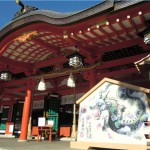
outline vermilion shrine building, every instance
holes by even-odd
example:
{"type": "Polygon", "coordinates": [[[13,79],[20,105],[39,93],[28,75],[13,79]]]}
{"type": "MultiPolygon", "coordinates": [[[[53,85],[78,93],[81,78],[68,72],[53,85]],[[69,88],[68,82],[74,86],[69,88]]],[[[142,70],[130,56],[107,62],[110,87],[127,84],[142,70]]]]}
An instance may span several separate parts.
{"type": "Polygon", "coordinates": [[[55,99],[57,103],[52,105],[52,108],[57,107],[58,111],[54,113],[47,104],[47,109],[46,116],[51,118],[51,113],[55,116],[54,120],[57,122],[56,131],[63,125],[72,125],[72,105],[74,102],[74,89],[67,86],[67,80],[70,72],[72,72],[76,81],[76,85],[75,90],[77,99],[105,77],[107,77],[146,88],[149,88],[149,81],[143,75],[139,73],[134,64],[133,63],[146,56],[150,53],[150,46],[144,43],[140,33],[150,27],[150,2],[140,0],[138,1],[115,1],[104,1],[97,5],[88,9],[79,12],[63,13],[54,12],[49,10],[39,10],[33,7],[25,6],[24,12],[18,11],[15,16],[4,28],[0,30],[0,72],[7,71],[12,73],[11,80],[8,81],[0,80],[0,132],[2,134],[11,132],[16,133],[20,133],[20,140],[26,140],[27,138],[28,124],[30,116],[32,117],[32,126],[37,118],[43,116],[44,112],[44,98],[50,93],[50,100],[55,99]],[[83,66],[79,68],[75,68],[68,66],[69,58],[68,57],[77,51],[82,56],[83,66]],[[42,91],[37,91],[37,86],[41,79],[42,76],[46,83],[46,90],[42,91]],[[11,124],[15,125],[11,131],[7,131],[7,125],[11,124]]]}

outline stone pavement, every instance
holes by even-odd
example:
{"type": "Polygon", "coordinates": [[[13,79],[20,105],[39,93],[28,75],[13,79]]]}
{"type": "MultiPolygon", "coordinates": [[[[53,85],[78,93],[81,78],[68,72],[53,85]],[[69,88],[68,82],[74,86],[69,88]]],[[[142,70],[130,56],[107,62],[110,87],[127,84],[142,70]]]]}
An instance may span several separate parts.
{"type": "MultiPolygon", "coordinates": [[[[52,140],[52,142],[50,142],[47,140],[42,140],[41,142],[37,142],[37,140],[29,140],[26,142],[18,142],[18,138],[14,138],[2,137],[0,135],[0,150],[80,150],[82,149],[78,149],[70,148],[70,141],[62,141],[52,140]]],[[[94,147],[87,149],[90,150],[115,150],[117,149],[98,148],[94,147]]],[[[120,150],[118,148],[117,150],[120,150]]]]}
{"type": "Polygon", "coordinates": [[[35,141],[37,140],[30,140],[26,142],[18,142],[18,138],[4,138],[0,137],[0,150],[78,150],[76,149],[70,148],[70,141],[60,141],[54,140],[51,142],[50,142],[47,140],[43,140],[40,142],[35,141]]]}

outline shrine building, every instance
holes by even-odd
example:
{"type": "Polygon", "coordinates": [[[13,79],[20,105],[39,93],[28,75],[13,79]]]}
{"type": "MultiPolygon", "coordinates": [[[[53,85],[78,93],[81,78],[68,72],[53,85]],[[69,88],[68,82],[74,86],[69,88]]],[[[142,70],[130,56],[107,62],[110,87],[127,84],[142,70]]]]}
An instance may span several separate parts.
{"type": "Polygon", "coordinates": [[[135,1],[128,1],[104,0],[98,4],[87,9],[76,12],[61,13],[48,10],[41,10],[33,6],[24,5],[20,0],[18,3],[21,7],[11,20],[0,31],[0,134],[2,134],[18,136],[21,141],[26,141],[28,137],[37,134],[32,131],[38,126],[38,117],[46,117],[46,121],[53,121],[53,132],[60,136],[64,136],[71,137],[73,118],[73,113],[75,113],[77,125],[78,121],[78,116],[79,108],[77,104],[75,112],[73,110],[75,102],[105,77],[148,89],[150,88],[149,83],[149,79],[144,76],[144,72],[140,74],[134,63],[150,54],[150,2],[141,0],[135,1]],[[67,127],[67,133],[62,129],[67,127]]]}

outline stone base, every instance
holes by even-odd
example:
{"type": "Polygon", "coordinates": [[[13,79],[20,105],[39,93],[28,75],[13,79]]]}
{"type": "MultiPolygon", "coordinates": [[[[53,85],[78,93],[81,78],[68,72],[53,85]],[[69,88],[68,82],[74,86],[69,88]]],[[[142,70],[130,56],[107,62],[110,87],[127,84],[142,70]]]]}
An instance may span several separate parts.
{"type": "Polygon", "coordinates": [[[0,138],[15,138],[15,136],[11,134],[7,134],[3,135],[5,134],[1,135],[0,133],[0,138]]]}
{"type": "Polygon", "coordinates": [[[60,138],[60,141],[71,141],[71,138],[69,137],[64,137],[60,138]]]}
{"type": "Polygon", "coordinates": [[[19,138],[18,142],[28,142],[28,140],[20,140],[19,138]]]}
{"type": "Polygon", "coordinates": [[[76,141],[76,142],[71,141],[70,143],[70,147],[73,148],[81,150],[83,149],[87,150],[88,149],[90,150],[90,147],[92,150],[92,147],[99,148],[107,148],[117,150],[147,150],[147,148],[150,148],[145,144],[127,144],[117,143],[113,143],[97,142],[80,142],[76,141]]]}

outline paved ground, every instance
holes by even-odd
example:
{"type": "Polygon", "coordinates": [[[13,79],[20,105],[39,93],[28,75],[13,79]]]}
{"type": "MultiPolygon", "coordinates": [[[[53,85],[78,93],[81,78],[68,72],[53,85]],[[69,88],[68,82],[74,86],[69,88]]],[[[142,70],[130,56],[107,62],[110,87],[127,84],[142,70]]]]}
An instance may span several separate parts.
{"type": "Polygon", "coordinates": [[[50,150],[48,149],[53,150],[76,150],[78,149],[74,149],[70,148],[70,142],[68,141],[59,141],[53,140],[52,142],[46,141],[48,140],[43,140],[40,142],[34,141],[36,140],[31,140],[27,142],[18,142],[18,139],[16,138],[0,138],[0,150],[50,150]]]}
{"type": "MultiPolygon", "coordinates": [[[[47,140],[42,140],[41,142],[37,142],[37,140],[29,140],[26,142],[18,142],[18,138],[11,138],[5,137],[5,138],[0,136],[0,150],[79,150],[81,149],[76,149],[70,148],[70,141],[62,141],[52,140],[52,142],[50,142],[47,140]]],[[[90,148],[87,150],[117,150],[115,149],[100,148],[92,147],[94,148],[90,148]]]]}

